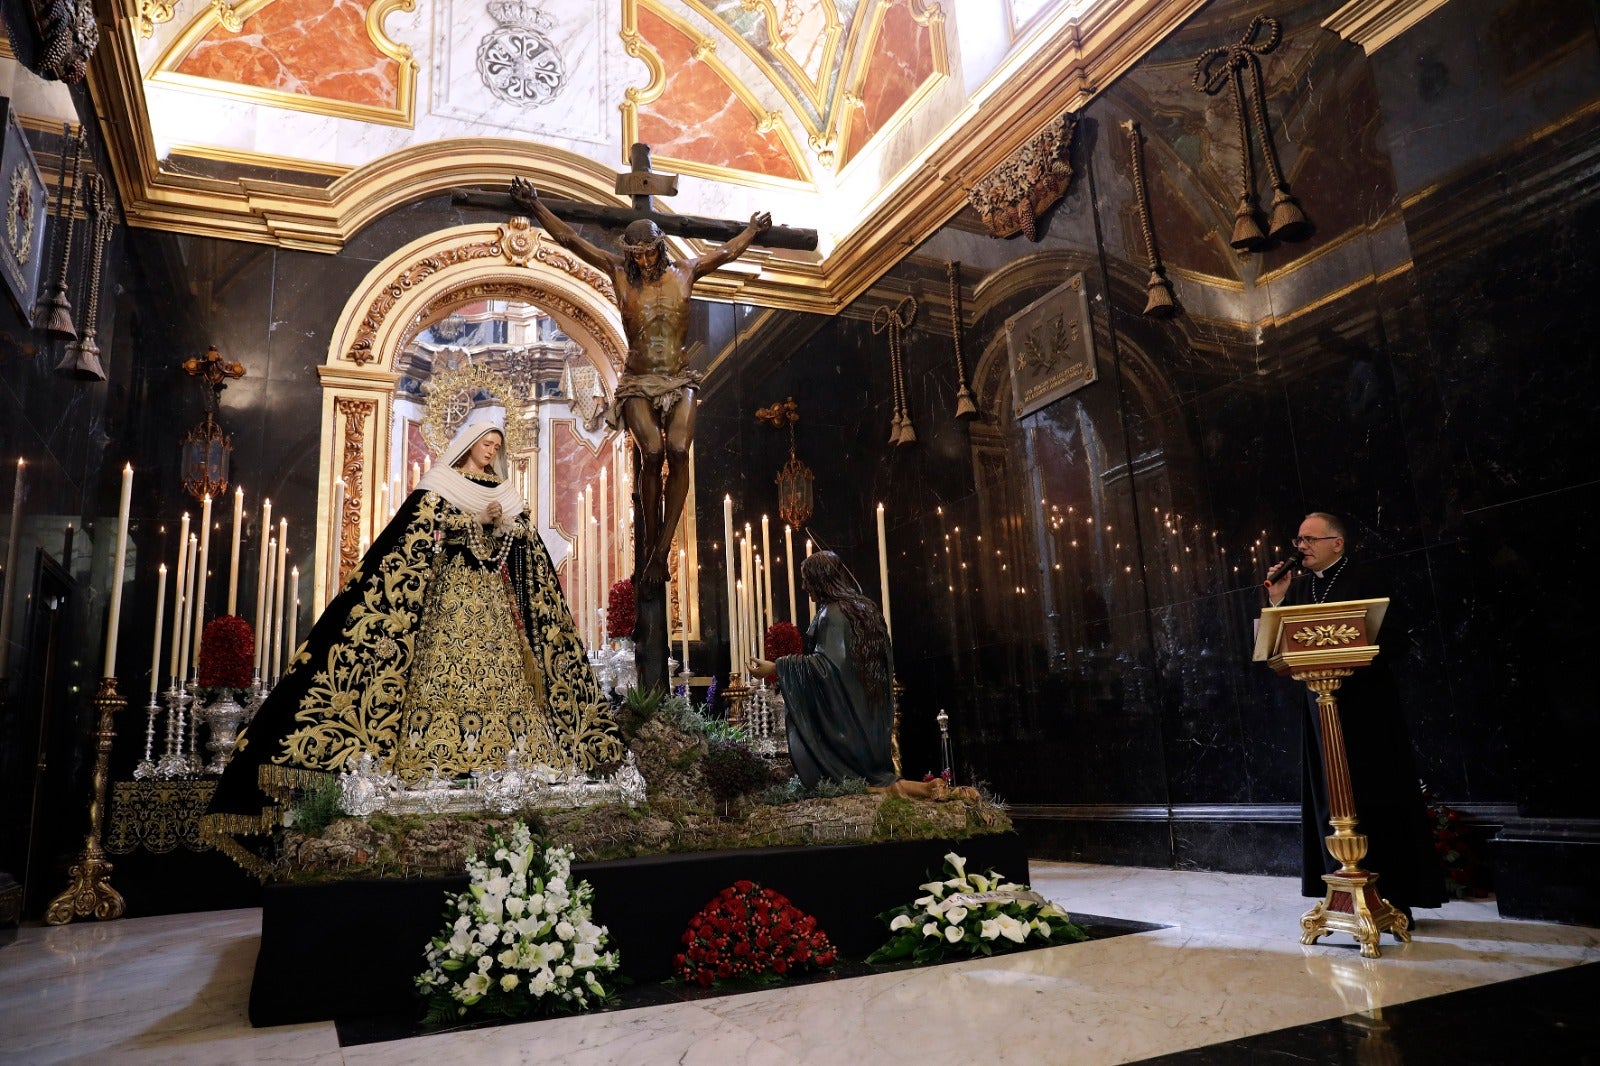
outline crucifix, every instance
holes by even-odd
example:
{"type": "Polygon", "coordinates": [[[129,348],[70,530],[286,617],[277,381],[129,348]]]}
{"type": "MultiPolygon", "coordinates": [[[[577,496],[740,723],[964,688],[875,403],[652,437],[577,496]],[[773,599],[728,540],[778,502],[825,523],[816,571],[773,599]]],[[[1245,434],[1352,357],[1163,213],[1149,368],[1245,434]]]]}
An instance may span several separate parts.
{"type": "Polygon", "coordinates": [[[452,201],[463,206],[530,213],[551,237],[612,279],[629,351],[605,420],[614,429],[625,425],[635,443],[636,570],[633,574],[637,608],[634,636],[637,674],[641,688],[669,688],[666,584],[671,545],[689,489],[688,455],[693,440],[699,373],[689,366],[686,345],[692,285],[699,278],[740,257],[752,244],[814,251],[817,231],[772,227],[769,213],[757,212],[744,226],[732,221],[656,213],[653,198],[677,194],[677,176],[653,172],[648,145],[633,144],[630,155],[631,169],[617,176],[615,192],[632,198],[631,209],[545,199],[527,179],[514,178],[508,194],[457,192],[452,201]],[[665,247],[667,234],[724,241],[702,256],[674,262],[665,247]],[[623,227],[619,252],[596,246],[577,234],[571,221],[623,227]]]}

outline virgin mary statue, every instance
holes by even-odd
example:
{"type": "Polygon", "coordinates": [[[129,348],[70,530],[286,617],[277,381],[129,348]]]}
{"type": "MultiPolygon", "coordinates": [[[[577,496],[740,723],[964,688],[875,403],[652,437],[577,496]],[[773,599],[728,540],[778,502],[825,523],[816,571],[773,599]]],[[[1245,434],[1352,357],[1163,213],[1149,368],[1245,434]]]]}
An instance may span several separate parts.
{"type": "Polygon", "coordinates": [[[293,790],[314,787],[368,752],[407,783],[435,774],[448,778],[505,767],[507,752],[519,748],[525,761],[590,771],[620,761],[624,748],[577,633],[547,550],[506,470],[502,414],[485,408],[470,415],[326,608],[239,740],[202,826],[206,839],[254,870],[260,861],[234,837],[270,833],[281,823],[282,807],[293,790]]]}

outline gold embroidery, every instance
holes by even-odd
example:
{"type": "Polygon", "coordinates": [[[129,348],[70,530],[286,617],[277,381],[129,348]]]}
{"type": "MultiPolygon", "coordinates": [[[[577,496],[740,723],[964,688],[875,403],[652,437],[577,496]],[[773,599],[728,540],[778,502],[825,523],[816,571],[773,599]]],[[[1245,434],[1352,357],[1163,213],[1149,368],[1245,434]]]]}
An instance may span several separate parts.
{"type": "Polygon", "coordinates": [[[192,779],[164,781],[120,781],[114,783],[109,824],[104,846],[107,853],[121,855],[141,849],[154,854],[168,853],[181,846],[192,851],[207,851],[210,846],[201,839],[199,820],[211,800],[216,788],[216,780],[192,779]]]}

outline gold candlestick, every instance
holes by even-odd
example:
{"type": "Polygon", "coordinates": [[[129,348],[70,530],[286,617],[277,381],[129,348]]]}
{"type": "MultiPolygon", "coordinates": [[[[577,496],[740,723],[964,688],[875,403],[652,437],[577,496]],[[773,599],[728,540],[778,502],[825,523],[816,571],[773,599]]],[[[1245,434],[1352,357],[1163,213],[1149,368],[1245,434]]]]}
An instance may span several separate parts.
{"type": "Polygon", "coordinates": [[[90,802],[90,819],[83,852],[69,870],[69,885],[47,907],[45,917],[46,924],[63,925],[78,917],[93,917],[99,920],[111,920],[123,916],[125,905],[123,898],[108,882],[113,866],[106,858],[101,846],[101,831],[106,799],[110,757],[115,736],[114,715],[126,707],[126,701],[118,692],[116,678],[107,677],[102,680],[93,702],[98,710],[97,750],[90,802]]]}
{"type": "Polygon", "coordinates": [[[739,726],[744,722],[746,705],[750,693],[750,689],[736,672],[730,678],[729,684],[724,690],[724,696],[728,704],[728,721],[731,726],[739,726]]]}

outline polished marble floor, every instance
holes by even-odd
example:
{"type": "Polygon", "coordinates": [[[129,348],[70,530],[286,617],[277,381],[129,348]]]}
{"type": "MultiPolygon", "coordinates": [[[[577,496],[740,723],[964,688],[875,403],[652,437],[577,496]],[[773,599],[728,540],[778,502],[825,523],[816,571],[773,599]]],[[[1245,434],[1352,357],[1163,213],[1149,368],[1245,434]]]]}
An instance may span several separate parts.
{"type": "MultiPolygon", "coordinates": [[[[1292,879],[1039,862],[1033,865],[1033,886],[1070,909],[1163,924],[1156,930],[1004,957],[580,1017],[341,1047],[332,1022],[254,1030],[244,1016],[260,920],[257,910],[178,915],[50,929],[26,928],[0,954],[0,1063],[387,1063],[753,1064],[1054,1064],[1122,1063],[1210,1048],[1217,1057],[1173,1061],[1342,1061],[1324,1054],[1331,1020],[1365,1040],[1412,1004],[1477,989],[1458,1030],[1466,1034],[1531,984],[1515,980],[1600,961],[1600,930],[1498,919],[1493,902],[1458,902],[1418,915],[1422,922],[1411,945],[1384,944],[1382,960],[1362,960],[1348,937],[1307,949],[1298,943],[1298,917],[1304,907],[1292,879]]],[[[1562,1027],[1561,1015],[1524,1014],[1527,1026],[1562,1027]]],[[[358,945],[341,945],[330,930],[329,966],[358,945]]],[[[1520,1061],[1589,1061],[1535,1056],[1520,1061]]]]}

